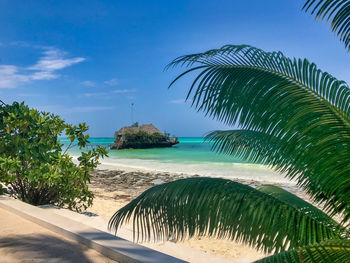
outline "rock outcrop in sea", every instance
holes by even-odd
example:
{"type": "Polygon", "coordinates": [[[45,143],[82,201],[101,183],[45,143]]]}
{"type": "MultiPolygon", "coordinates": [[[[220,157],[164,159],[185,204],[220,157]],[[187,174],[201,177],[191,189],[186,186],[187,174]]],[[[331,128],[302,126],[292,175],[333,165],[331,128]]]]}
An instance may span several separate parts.
{"type": "Polygon", "coordinates": [[[111,145],[111,149],[126,149],[130,148],[137,149],[151,148],[164,147],[170,147],[174,145],[179,143],[178,138],[170,138],[169,134],[163,133],[156,128],[153,124],[144,124],[140,126],[136,123],[135,125],[122,127],[120,130],[115,133],[115,141],[113,145],[111,145]]]}

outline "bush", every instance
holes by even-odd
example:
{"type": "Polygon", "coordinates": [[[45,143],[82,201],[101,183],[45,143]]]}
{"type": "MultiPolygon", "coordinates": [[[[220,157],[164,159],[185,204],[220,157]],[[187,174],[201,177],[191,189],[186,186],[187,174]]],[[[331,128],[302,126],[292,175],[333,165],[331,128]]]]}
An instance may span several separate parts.
{"type": "Polygon", "coordinates": [[[131,143],[150,144],[154,143],[158,143],[167,139],[161,134],[157,133],[149,134],[147,132],[141,131],[136,132],[138,133],[132,134],[126,134],[125,137],[126,142],[131,143]]]}
{"type": "Polygon", "coordinates": [[[73,162],[72,157],[67,154],[68,147],[64,152],[58,137],[65,133],[71,143],[69,147],[73,147],[73,142],[77,141],[77,145],[82,149],[88,145],[89,136],[84,134],[89,129],[84,123],[74,126],[66,124],[59,116],[31,109],[23,103],[14,102],[13,105],[0,106],[0,181],[8,188],[8,192],[20,199],[33,205],[52,204],[80,211],[92,205],[93,195],[87,185],[91,177],[89,173],[99,164],[98,159],[107,155],[106,148],[98,147],[81,153],[78,166],[73,162]]]}

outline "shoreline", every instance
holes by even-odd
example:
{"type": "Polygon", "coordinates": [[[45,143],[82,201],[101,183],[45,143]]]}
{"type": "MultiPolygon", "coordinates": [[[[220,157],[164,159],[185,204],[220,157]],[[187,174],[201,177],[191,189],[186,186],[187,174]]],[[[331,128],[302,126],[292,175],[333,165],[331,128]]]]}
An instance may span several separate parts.
{"type": "Polygon", "coordinates": [[[103,161],[92,173],[93,177],[89,187],[94,191],[96,195],[106,198],[111,198],[112,192],[119,192],[115,195],[122,197],[128,201],[130,201],[135,198],[147,189],[159,184],[185,178],[194,177],[202,177],[223,178],[238,182],[255,188],[265,184],[271,184],[282,188],[292,193],[309,202],[310,200],[303,190],[298,187],[294,181],[290,181],[286,178],[284,178],[282,174],[277,175],[284,180],[273,180],[277,173],[263,165],[235,164],[238,169],[232,171],[232,176],[213,176],[197,173],[187,173],[179,171],[166,171],[162,169],[142,167],[136,165],[132,166],[124,164],[107,162],[103,161]],[[262,172],[266,177],[269,173],[273,175],[269,180],[258,180],[262,177],[253,178],[258,172],[262,172]],[[250,173],[249,177],[239,175],[242,171],[246,173],[250,173]]]}
{"type": "MultiPolygon", "coordinates": [[[[289,187],[296,187],[296,182],[284,177],[283,175],[276,172],[266,166],[261,164],[243,163],[220,163],[216,162],[210,163],[201,162],[185,163],[178,163],[169,161],[157,160],[134,159],[122,158],[114,158],[108,157],[99,161],[101,162],[97,169],[100,170],[122,170],[130,172],[159,173],[165,173],[176,176],[177,175],[212,177],[218,177],[232,180],[255,181],[264,184],[277,184],[289,187]]],[[[72,155],[73,160],[77,162],[77,156],[72,155]]]]}
{"type": "MultiPolygon", "coordinates": [[[[139,167],[135,159],[135,165],[131,166],[121,163],[110,163],[103,160],[101,164],[93,171],[89,189],[95,194],[93,205],[85,211],[88,213],[98,215],[107,220],[118,210],[146,190],[156,185],[163,183],[172,181],[183,178],[206,176],[202,174],[190,174],[179,171],[175,172],[167,171],[159,171],[158,167],[150,169],[139,167]]],[[[195,237],[188,240],[182,241],[178,243],[187,247],[194,248],[203,252],[222,257],[235,262],[252,262],[266,255],[261,252],[240,243],[227,240],[218,240],[213,238],[203,237],[195,237]]],[[[223,176],[223,178],[230,179],[256,188],[256,187],[266,183],[265,181],[254,180],[253,176],[258,171],[274,173],[273,171],[265,167],[254,167],[247,165],[235,165],[241,169],[233,171],[233,175],[229,178],[223,176]],[[242,169],[246,172],[250,173],[251,177],[247,177],[239,178],[239,173],[242,169]]],[[[298,188],[292,181],[287,184],[270,180],[267,184],[272,184],[283,188],[291,192],[308,201],[308,199],[304,192],[298,188]]],[[[282,179],[284,175],[279,175],[282,179]]]]}

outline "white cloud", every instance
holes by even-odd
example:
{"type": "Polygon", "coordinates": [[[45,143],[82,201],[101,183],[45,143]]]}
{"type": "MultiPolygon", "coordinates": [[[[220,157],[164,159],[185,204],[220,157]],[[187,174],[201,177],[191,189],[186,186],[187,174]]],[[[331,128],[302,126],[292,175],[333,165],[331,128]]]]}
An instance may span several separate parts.
{"type": "Polygon", "coordinates": [[[65,58],[66,54],[67,53],[57,49],[50,49],[43,52],[44,56],[40,58],[36,64],[27,68],[30,70],[33,70],[38,71],[36,75],[36,80],[43,79],[49,79],[56,78],[59,76],[54,74],[55,71],[60,70],[73,65],[81,62],[85,60],[86,59],[81,57],[71,58],[65,58]]]}
{"type": "Polygon", "coordinates": [[[48,80],[55,79],[59,77],[59,75],[55,74],[53,73],[55,72],[49,71],[40,71],[32,73],[32,75],[30,75],[30,79],[33,80],[48,80]]]}
{"type": "Polygon", "coordinates": [[[111,86],[115,86],[119,84],[119,82],[116,78],[112,78],[112,79],[105,81],[104,82],[105,84],[111,86]]]}
{"type": "Polygon", "coordinates": [[[137,91],[134,89],[116,89],[118,90],[114,90],[111,92],[117,94],[124,93],[129,93],[137,91]]]}
{"type": "Polygon", "coordinates": [[[12,65],[0,65],[0,88],[14,88],[20,83],[26,82],[30,80],[30,76],[23,75],[18,73],[18,69],[16,66],[12,65]]]}
{"type": "Polygon", "coordinates": [[[14,65],[0,65],[0,88],[14,88],[23,83],[32,81],[43,80],[49,80],[59,78],[59,76],[56,72],[65,68],[81,62],[86,59],[81,57],[70,58],[66,58],[67,54],[60,50],[53,48],[45,48],[45,51],[41,54],[43,54],[34,65],[23,68],[18,67],[14,65]]]}
{"type": "Polygon", "coordinates": [[[175,100],[170,100],[169,103],[176,104],[184,104],[186,101],[186,99],[177,99],[175,100]]]}
{"type": "Polygon", "coordinates": [[[125,94],[129,93],[136,92],[136,89],[117,89],[115,90],[114,90],[106,92],[99,92],[93,93],[95,92],[89,93],[84,93],[83,96],[88,97],[104,97],[109,98],[115,94],[125,94]]]}
{"type": "Polygon", "coordinates": [[[84,81],[81,83],[81,84],[88,87],[96,87],[96,83],[92,81],[88,80],[84,81]]]}

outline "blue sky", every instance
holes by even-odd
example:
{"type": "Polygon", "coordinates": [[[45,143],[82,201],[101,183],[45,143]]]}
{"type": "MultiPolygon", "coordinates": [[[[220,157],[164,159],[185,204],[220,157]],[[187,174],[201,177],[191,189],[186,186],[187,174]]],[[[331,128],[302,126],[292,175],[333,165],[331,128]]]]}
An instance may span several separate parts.
{"type": "Polygon", "coordinates": [[[314,62],[322,69],[349,83],[349,56],[340,42],[325,23],[316,23],[313,18],[301,11],[304,1],[294,0],[271,0],[267,1],[255,0],[147,1],[93,1],[39,0],[33,1],[1,0],[0,8],[0,98],[9,103],[15,100],[24,101],[31,106],[58,114],[71,123],[86,122],[90,127],[90,135],[111,137],[116,129],[131,123],[130,104],[135,103],[134,119],[142,123],[153,123],[162,130],[181,136],[200,136],[211,130],[228,128],[214,120],[210,120],[190,107],[190,103],[183,103],[191,78],[182,79],[171,90],[167,89],[168,85],[181,69],[164,71],[164,67],[173,59],[180,55],[199,52],[229,44],[249,44],[268,51],[279,50],[292,57],[305,57],[314,62]]]}

